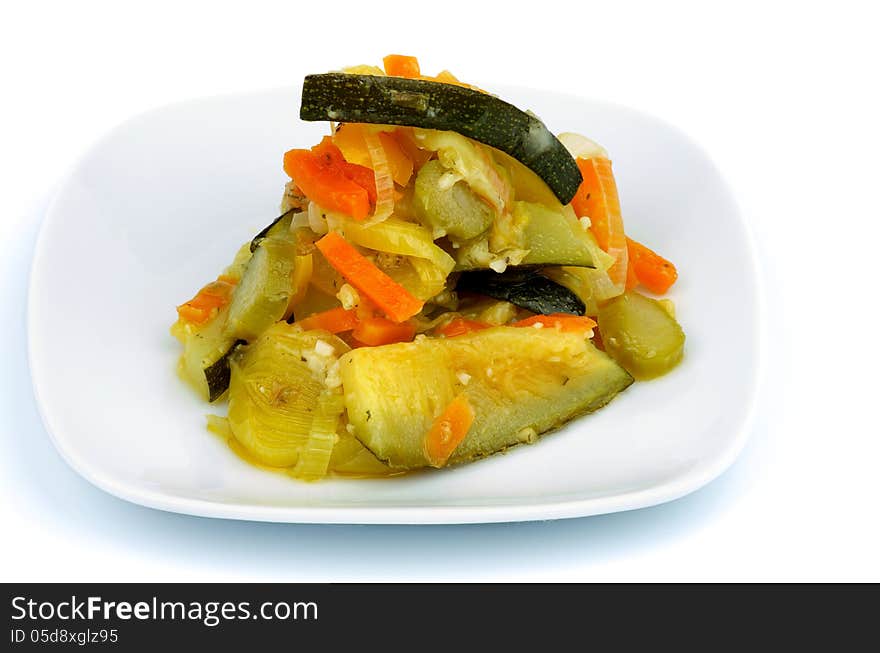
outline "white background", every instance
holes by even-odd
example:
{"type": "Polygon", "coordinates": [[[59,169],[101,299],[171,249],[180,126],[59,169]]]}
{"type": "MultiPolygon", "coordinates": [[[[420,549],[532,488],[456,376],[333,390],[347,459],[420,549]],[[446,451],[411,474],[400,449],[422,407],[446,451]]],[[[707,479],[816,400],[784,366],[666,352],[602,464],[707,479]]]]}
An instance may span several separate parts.
{"type": "Polygon", "coordinates": [[[0,344],[0,580],[233,580],[346,581],[373,580],[744,580],[880,580],[880,429],[877,425],[880,347],[876,274],[880,271],[880,129],[878,20],[865,3],[761,3],[507,2],[210,3],[154,2],[3,3],[0,7],[0,344]],[[659,116],[685,130],[707,150],[732,186],[758,242],[767,306],[768,353],[757,418],[750,442],[734,467],[707,487],[674,503],[627,513],[548,523],[447,527],[300,526],[228,522],[168,514],[128,504],[95,489],[69,469],[55,452],[36,413],[27,368],[24,306],[34,238],[53,189],[82,152],[109,128],[144,109],[197,96],[297,84],[304,74],[362,62],[378,63],[387,52],[418,54],[427,73],[446,68],[479,85],[519,84],[619,102],[659,116]]]}

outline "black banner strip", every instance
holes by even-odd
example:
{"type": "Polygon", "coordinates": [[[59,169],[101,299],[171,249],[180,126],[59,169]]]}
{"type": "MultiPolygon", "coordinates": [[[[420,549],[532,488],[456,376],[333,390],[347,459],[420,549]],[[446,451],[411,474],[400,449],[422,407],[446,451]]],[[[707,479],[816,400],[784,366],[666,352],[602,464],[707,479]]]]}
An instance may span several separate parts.
{"type": "Polygon", "coordinates": [[[220,650],[254,651],[256,645],[316,646],[315,653],[357,646],[366,651],[410,650],[414,647],[433,650],[445,641],[463,651],[475,650],[477,644],[520,648],[528,639],[545,643],[538,650],[554,651],[564,648],[592,648],[609,637],[624,649],[637,640],[659,645],[677,645],[711,635],[703,651],[736,642],[758,649],[770,633],[784,634],[789,645],[802,635],[814,645],[833,636],[833,650],[849,650],[843,642],[877,643],[876,619],[880,611],[880,588],[876,585],[664,585],[388,584],[14,584],[5,586],[6,644],[0,650],[111,649],[127,651],[216,647],[220,650]]]}

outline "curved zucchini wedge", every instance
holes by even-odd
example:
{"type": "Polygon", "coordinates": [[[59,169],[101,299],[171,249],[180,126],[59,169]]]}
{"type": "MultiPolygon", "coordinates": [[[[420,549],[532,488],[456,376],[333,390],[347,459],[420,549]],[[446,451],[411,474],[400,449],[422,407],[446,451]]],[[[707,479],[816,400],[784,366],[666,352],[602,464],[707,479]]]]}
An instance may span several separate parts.
{"type": "Polygon", "coordinates": [[[223,395],[228,386],[229,375],[228,370],[228,358],[239,342],[225,334],[224,327],[229,308],[226,308],[204,327],[196,329],[186,329],[179,337],[184,346],[179,365],[179,373],[199,394],[203,398],[213,402],[223,395]]]}
{"type": "Polygon", "coordinates": [[[239,345],[246,344],[244,340],[236,340],[222,356],[202,370],[208,387],[208,400],[212,403],[218,399],[225,393],[229,386],[231,373],[230,366],[230,356],[239,345]]]}
{"type": "Polygon", "coordinates": [[[436,232],[461,240],[466,240],[477,237],[490,227],[495,215],[493,209],[485,202],[480,200],[465,181],[460,180],[445,188],[441,182],[447,170],[439,161],[433,160],[427,162],[418,173],[414,184],[413,207],[416,216],[420,223],[429,227],[436,232]]]}
{"type": "Polygon", "coordinates": [[[251,253],[255,252],[261,241],[268,237],[278,236],[283,237],[289,232],[292,219],[295,214],[302,211],[298,208],[292,208],[281,215],[260,231],[252,240],[250,244],[250,249],[251,253]]]}
{"type": "MultiPolygon", "coordinates": [[[[517,265],[526,266],[539,266],[558,265],[574,267],[597,268],[597,256],[602,256],[600,249],[589,239],[593,238],[580,225],[573,213],[567,214],[560,206],[558,210],[537,203],[518,201],[513,204],[513,217],[514,223],[523,225],[521,245],[528,252],[517,265]]],[[[479,248],[479,240],[471,242],[453,251],[456,256],[456,270],[487,270],[485,248],[479,248]]]]}
{"type": "Polygon", "coordinates": [[[464,393],[476,416],[466,436],[452,454],[449,463],[460,463],[480,458],[521,443],[533,442],[539,434],[555,429],[576,416],[596,410],[632,383],[631,375],[581,335],[549,329],[526,329],[511,327],[496,327],[448,339],[440,338],[351,350],[339,360],[349,422],[354,427],[354,435],[381,460],[397,469],[413,469],[431,465],[425,449],[425,437],[435,420],[456,396],[464,393]]]}
{"type": "Polygon", "coordinates": [[[501,274],[490,270],[466,272],[459,277],[456,290],[473,292],[497,299],[506,301],[539,314],[565,313],[584,315],[586,308],[584,303],[568,288],[542,275],[536,269],[510,269],[501,274]]]}
{"type": "Polygon", "coordinates": [[[292,240],[270,237],[260,241],[245,269],[242,277],[233,294],[224,332],[230,338],[249,341],[258,337],[269,327],[283,318],[286,312],[292,291],[292,274],[296,256],[295,245],[292,240]]]}
{"type": "Polygon", "coordinates": [[[685,334],[675,318],[657,301],[633,291],[629,291],[600,307],[598,314],[599,325],[605,347],[609,354],[629,371],[636,379],[648,379],[663,375],[680,363],[684,354],[685,334]]]}
{"type": "Polygon", "coordinates": [[[338,73],[306,75],[303,86],[300,116],[302,120],[370,123],[409,126],[456,132],[507,153],[535,172],[551,189],[560,202],[568,205],[581,183],[583,177],[570,153],[539,119],[494,96],[467,88],[438,82],[406,78],[338,73]]]}
{"type": "Polygon", "coordinates": [[[514,216],[525,223],[524,234],[525,246],[529,251],[520,265],[561,265],[592,268],[596,267],[587,234],[574,217],[569,218],[565,213],[546,207],[541,204],[517,201],[514,206],[514,216]]]}

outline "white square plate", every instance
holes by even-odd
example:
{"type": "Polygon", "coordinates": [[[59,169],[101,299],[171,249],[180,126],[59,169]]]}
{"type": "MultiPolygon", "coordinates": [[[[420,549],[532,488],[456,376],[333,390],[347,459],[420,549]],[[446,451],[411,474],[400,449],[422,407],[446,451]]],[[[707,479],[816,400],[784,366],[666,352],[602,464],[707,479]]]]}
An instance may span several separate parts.
{"type": "Polygon", "coordinates": [[[681,275],[672,295],[687,336],[686,360],[671,374],[654,382],[636,383],[605,408],[527,446],[466,466],[383,480],[330,479],[310,485],[247,465],[205,429],[205,413],[226,411],[199,401],[174,374],[179,348],[167,330],[175,317],[174,307],[229,263],[238,246],[275,217],[285,177],[280,164],[285,149],[310,146],[328,131],[326,124],[302,123],[298,118],[299,95],[293,88],[180,103],[143,114],[114,129],[84,157],[61,188],[46,217],[36,249],[30,289],[29,324],[30,361],[38,403],[53,442],[70,465],[95,485],[126,500],[160,509],[207,516],[272,521],[342,523],[448,523],[514,521],[582,516],[647,506],[677,498],[707,483],[730,465],[744,445],[754,402],[759,359],[759,308],[754,249],[732,196],[707,156],[680,131],[631,109],[551,93],[509,88],[498,93],[520,107],[534,109],[554,132],[578,131],[604,144],[613,158],[628,233],[673,259],[681,275]]]}

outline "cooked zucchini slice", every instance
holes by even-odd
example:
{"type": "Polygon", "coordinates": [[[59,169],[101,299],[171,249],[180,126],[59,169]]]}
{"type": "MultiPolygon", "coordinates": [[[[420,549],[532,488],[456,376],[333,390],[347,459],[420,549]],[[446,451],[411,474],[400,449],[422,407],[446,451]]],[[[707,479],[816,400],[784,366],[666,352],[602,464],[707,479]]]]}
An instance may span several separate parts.
{"type": "Polygon", "coordinates": [[[269,237],[261,240],[248,263],[242,277],[233,294],[226,323],[225,334],[231,338],[250,341],[256,338],[271,325],[283,318],[287,310],[290,297],[293,291],[292,274],[296,256],[295,246],[292,240],[269,237]]]}
{"type": "Polygon", "coordinates": [[[570,203],[583,178],[572,156],[539,119],[494,96],[464,87],[432,81],[382,76],[330,73],[306,76],[303,86],[300,116],[302,120],[369,123],[411,126],[456,132],[507,153],[535,172],[550,188],[562,204],[570,203]]]}
{"type": "Polygon", "coordinates": [[[230,380],[230,367],[229,360],[236,347],[246,342],[242,340],[237,340],[230,347],[220,358],[204,368],[203,373],[207,384],[209,396],[209,402],[213,402],[220,398],[228,388],[230,380]]]}
{"type": "Polygon", "coordinates": [[[260,231],[252,240],[250,244],[250,252],[255,252],[261,241],[268,237],[285,237],[290,230],[291,223],[293,216],[302,211],[297,208],[292,208],[281,215],[260,231]]]}
{"type": "MultiPolygon", "coordinates": [[[[537,203],[518,201],[513,204],[512,225],[521,225],[522,233],[519,244],[526,252],[517,265],[526,266],[543,266],[550,265],[593,268],[597,267],[597,259],[604,256],[588,232],[579,223],[573,212],[567,212],[561,207],[554,209],[537,203]]],[[[467,270],[486,269],[496,256],[489,252],[489,244],[478,239],[454,250],[456,261],[456,270],[467,270]]]]}
{"type": "Polygon", "coordinates": [[[187,328],[177,333],[183,345],[183,353],[180,360],[179,369],[181,375],[199,394],[203,398],[213,402],[222,396],[228,386],[228,358],[239,342],[225,334],[224,329],[228,309],[224,309],[204,327],[196,329],[187,328]]]}
{"type": "Polygon", "coordinates": [[[650,379],[664,374],[676,366],[683,358],[685,335],[675,318],[657,301],[631,291],[610,301],[599,309],[598,316],[599,329],[606,350],[637,379],[650,379]]]}
{"type": "Polygon", "coordinates": [[[510,269],[500,274],[490,270],[465,272],[459,278],[455,289],[482,294],[492,298],[506,301],[539,314],[566,313],[581,315],[585,314],[585,305],[571,290],[542,275],[536,269],[510,269]]]}
{"type": "Polygon", "coordinates": [[[517,201],[514,206],[514,218],[525,223],[525,246],[529,251],[520,265],[560,265],[595,268],[593,253],[587,234],[573,214],[569,216],[564,213],[536,203],[517,201]]]}
{"type": "Polygon", "coordinates": [[[465,394],[476,416],[467,435],[451,456],[449,463],[459,463],[486,456],[520,443],[534,441],[539,434],[558,427],[578,415],[598,409],[633,382],[629,374],[582,335],[549,329],[527,329],[511,327],[496,327],[450,339],[433,339],[353,350],[341,358],[341,373],[348,417],[358,439],[379,458],[394,468],[413,469],[430,465],[425,449],[425,437],[435,419],[458,394],[465,394]]]}
{"type": "Polygon", "coordinates": [[[468,240],[481,234],[489,228],[492,223],[495,213],[491,207],[474,193],[465,181],[460,180],[450,185],[442,183],[449,173],[439,160],[433,160],[426,163],[418,173],[414,187],[413,206],[416,217],[423,225],[430,227],[437,235],[447,235],[458,240],[468,240]]]}

